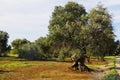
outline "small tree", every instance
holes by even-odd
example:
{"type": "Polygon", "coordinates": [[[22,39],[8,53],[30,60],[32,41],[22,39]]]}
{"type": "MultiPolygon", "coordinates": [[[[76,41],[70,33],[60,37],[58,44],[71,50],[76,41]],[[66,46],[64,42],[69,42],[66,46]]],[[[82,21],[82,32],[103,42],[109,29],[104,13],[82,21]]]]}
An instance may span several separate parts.
{"type": "MultiPolygon", "coordinates": [[[[16,55],[17,53],[19,57],[22,57],[23,53],[22,47],[27,44],[28,44],[32,43],[26,39],[17,39],[13,40],[11,44],[12,44],[13,50],[14,52],[14,50],[17,51],[16,55]]],[[[28,47],[28,46],[27,45],[27,47],[28,47]]]]}
{"type": "Polygon", "coordinates": [[[117,47],[115,51],[115,55],[120,55],[120,44],[118,45],[117,46],[117,47]]]}
{"type": "Polygon", "coordinates": [[[37,49],[36,45],[32,44],[26,44],[22,46],[19,52],[19,57],[22,58],[28,59],[31,60],[40,60],[41,59],[41,55],[38,53],[38,49],[37,49]]]}
{"type": "Polygon", "coordinates": [[[51,50],[52,46],[50,46],[50,40],[46,37],[41,37],[37,39],[34,44],[37,46],[38,52],[41,56],[42,58],[42,59],[46,60],[50,60],[52,56],[51,50]]]}
{"type": "Polygon", "coordinates": [[[5,52],[9,50],[10,46],[8,46],[7,42],[8,44],[8,40],[9,36],[7,32],[1,31],[0,32],[0,56],[3,56],[7,54],[5,52]]]}
{"type": "Polygon", "coordinates": [[[27,44],[31,42],[26,39],[16,39],[11,42],[13,43],[11,43],[13,48],[15,49],[19,49],[20,48],[25,44],[27,44]]]}

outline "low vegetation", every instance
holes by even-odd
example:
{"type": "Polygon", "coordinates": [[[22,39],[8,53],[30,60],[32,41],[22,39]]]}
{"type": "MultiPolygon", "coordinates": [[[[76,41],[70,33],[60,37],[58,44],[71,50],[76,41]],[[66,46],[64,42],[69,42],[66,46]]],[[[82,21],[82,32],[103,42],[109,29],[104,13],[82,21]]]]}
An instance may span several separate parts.
{"type": "Polygon", "coordinates": [[[103,80],[117,80],[118,74],[116,70],[115,69],[111,69],[113,70],[108,71],[106,75],[104,76],[103,80]]]}
{"type": "MultiPolygon", "coordinates": [[[[27,60],[14,57],[1,57],[0,60],[0,80],[41,80],[45,79],[66,80],[93,80],[95,76],[95,74],[99,74],[95,72],[83,72],[77,71],[73,69],[70,68],[70,67],[72,63],[72,62],[68,61],[70,60],[68,58],[67,61],[63,62],[51,61],[29,61],[27,60]]],[[[84,63],[91,68],[98,71],[105,70],[106,70],[106,68],[105,66],[107,62],[105,62],[97,61],[96,59],[92,59],[91,63],[86,63],[88,62],[84,63]]],[[[107,60],[110,60],[110,58],[107,58],[107,60]]],[[[109,68],[112,66],[110,66],[106,67],[109,68]]]]}

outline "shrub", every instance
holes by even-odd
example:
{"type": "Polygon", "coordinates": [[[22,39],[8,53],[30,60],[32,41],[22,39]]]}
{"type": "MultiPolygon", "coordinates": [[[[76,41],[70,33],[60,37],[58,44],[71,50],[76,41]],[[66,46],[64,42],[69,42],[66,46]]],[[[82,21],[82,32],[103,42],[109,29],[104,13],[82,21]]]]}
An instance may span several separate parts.
{"type": "Polygon", "coordinates": [[[42,58],[40,56],[42,55],[39,54],[36,46],[32,44],[27,44],[23,46],[22,47],[19,51],[19,57],[22,58],[23,58],[31,60],[38,60],[42,58]]]}
{"type": "Polygon", "coordinates": [[[114,69],[110,70],[104,77],[103,80],[117,80],[118,74],[116,70],[114,69]]]}
{"type": "Polygon", "coordinates": [[[12,49],[10,52],[10,54],[18,54],[19,53],[18,49],[12,49]]]}
{"type": "Polygon", "coordinates": [[[58,58],[59,61],[64,61],[65,55],[63,52],[64,51],[60,51],[58,58]]]}
{"type": "Polygon", "coordinates": [[[9,55],[12,56],[18,56],[19,52],[19,50],[17,49],[14,49],[10,50],[10,51],[9,55]]]}

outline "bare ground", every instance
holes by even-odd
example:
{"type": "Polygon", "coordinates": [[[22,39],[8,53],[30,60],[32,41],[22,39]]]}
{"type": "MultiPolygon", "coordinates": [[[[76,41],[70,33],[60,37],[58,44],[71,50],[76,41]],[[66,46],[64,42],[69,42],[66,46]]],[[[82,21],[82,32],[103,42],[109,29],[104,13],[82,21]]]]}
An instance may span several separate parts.
{"type": "Polygon", "coordinates": [[[89,67],[95,70],[99,71],[101,72],[84,72],[76,71],[70,68],[70,67],[72,64],[72,62],[63,62],[47,61],[20,61],[15,60],[9,61],[11,60],[3,61],[5,60],[0,60],[0,80],[95,80],[99,78],[100,77],[101,79],[101,74],[104,74],[100,71],[102,70],[106,70],[108,67],[105,66],[106,62],[101,62],[94,60],[93,60],[91,64],[87,63],[85,64],[89,67]]]}

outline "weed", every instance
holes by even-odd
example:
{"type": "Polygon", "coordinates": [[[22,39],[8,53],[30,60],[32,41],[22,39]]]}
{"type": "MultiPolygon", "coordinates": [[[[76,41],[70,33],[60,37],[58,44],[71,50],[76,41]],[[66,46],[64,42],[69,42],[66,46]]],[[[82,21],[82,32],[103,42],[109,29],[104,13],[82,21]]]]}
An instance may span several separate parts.
{"type": "Polygon", "coordinates": [[[5,64],[0,64],[0,67],[3,68],[10,68],[19,67],[32,66],[32,64],[26,64],[22,62],[13,62],[11,63],[7,64],[9,63],[5,64]]]}
{"type": "Polygon", "coordinates": [[[103,80],[117,80],[118,73],[117,72],[115,69],[113,69],[109,71],[108,72],[104,77],[103,80]]]}

